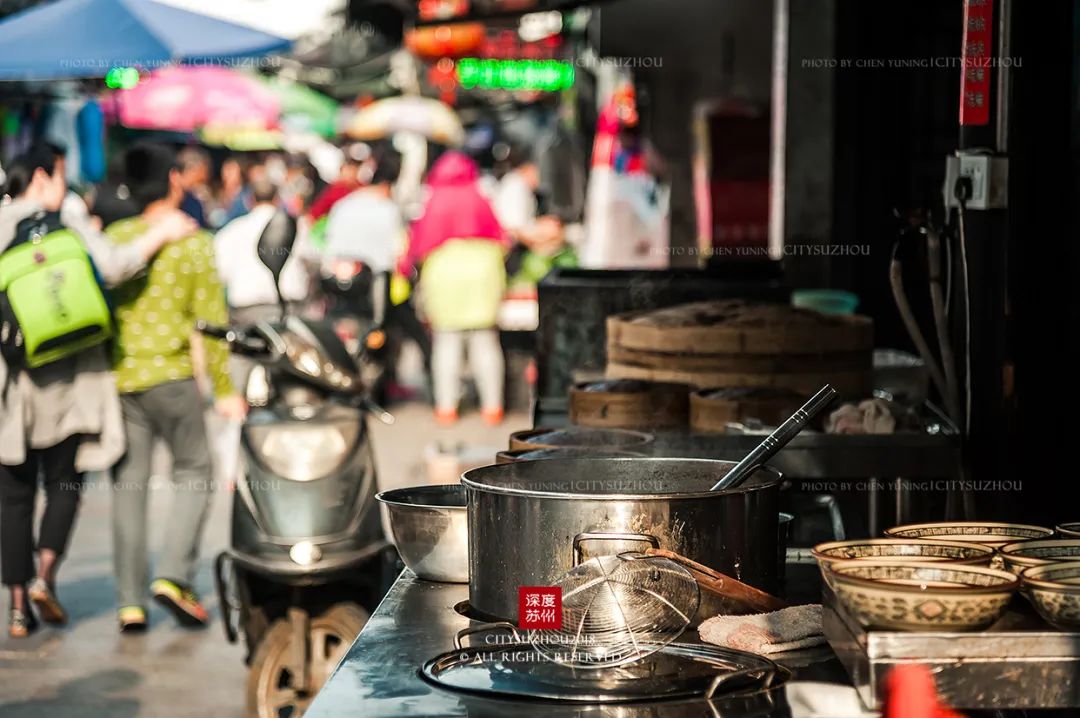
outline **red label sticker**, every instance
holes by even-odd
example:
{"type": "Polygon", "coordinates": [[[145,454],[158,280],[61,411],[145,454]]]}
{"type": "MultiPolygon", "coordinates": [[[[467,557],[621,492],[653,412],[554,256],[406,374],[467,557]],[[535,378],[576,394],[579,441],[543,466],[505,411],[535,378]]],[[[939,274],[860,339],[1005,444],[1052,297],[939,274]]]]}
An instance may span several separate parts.
{"type": "Polygon", "coordinates": [[[562,628],[561,587],[519,587],[519,622],[518,627],[522,629],[557,630],[562,628]]]}
{"type": "Polygon", "coordinates": [[[990,72],[993,61],[992,36],[993,0],[966,0],[964,4],[964,25],[962,55],[962,69],[960,107],[960,125],[985,125],[989,123],[990,105],[990,72]]]}

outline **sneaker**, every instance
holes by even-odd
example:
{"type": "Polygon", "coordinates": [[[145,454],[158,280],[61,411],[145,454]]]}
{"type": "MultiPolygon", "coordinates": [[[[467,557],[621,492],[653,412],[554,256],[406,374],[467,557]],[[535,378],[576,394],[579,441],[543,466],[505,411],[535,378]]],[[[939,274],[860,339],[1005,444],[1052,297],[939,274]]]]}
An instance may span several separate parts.
{"type": "Polygon", "coordinates": [[[492,409],[483,409],[481,413],[484,423],[490,426],[498,426],[503,422],[504,416],[504,410],[501,408],[496,408],[492,409]]]}
{"type": "Polygon", "coordinates": [[[157,602],[170,611],[181,625],[189,627],[202,627],[208,624],[209,617],[207,611],[201,604],[196,593],[189,588],[166,579],[157,579],[151,583],[151,592],[157,602]]]}
{"type": "Polygon", "coordinates": [[[436,423],[442,426],[450,426],[454,424],[458,421],[458,413],[456,409],[436,409],[434,414],[436,423]]]}
{"type": "Polygon", "coordinates": [[[31,610],[24,611],[16,609],[11,609],[9,616],[9,636],[13,638],[24,638],[28,636],[37,629],[38,624],[31,610]]]}
{"type": "Polygon", "coordinates": [[[58,600],[52,587],[43,579],[39,577],[32,579],[27,588],[27,595],[43,621],[53,625],[63,625],[67,623],[68,617],[65,610],[58,600]]]}
{"type": "Polygon", "coordinates": [[[129,633],[144,632],[148,627],[145,609],[139,606],[126,606],[118,609],[118,616],[119,628],[122,633],[129,633]]]}

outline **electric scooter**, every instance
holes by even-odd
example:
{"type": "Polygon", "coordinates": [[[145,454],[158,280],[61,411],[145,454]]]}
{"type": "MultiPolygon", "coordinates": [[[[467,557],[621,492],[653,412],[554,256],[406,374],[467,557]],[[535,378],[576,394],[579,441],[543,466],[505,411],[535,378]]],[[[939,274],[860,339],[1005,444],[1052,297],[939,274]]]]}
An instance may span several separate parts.
{"type": "MultiPolygon", "coordinates": [[[[369,400],[356,359],[345,347],[331,323],[289,316],[283,300],[281,321],[220,328],[199,323],[199,332],[228,342],[231,351],[254,361],[245,394],[251,409],[241,429],[241,471],[233,489],[230,547],[217,556],[213,571],[227,639],[233,643],[243,634],[250,668],[247,684],[247,715],[251,718],[299,718],[340,660],[392,582],[397,563],[396,552],[385,538],[376,502],[376,471],[365,415],[371,413],[389,424],[394,419],[369,400]]],[[[259,257],[273,274],[276,285],[295,239],[295,220],[280,212],[270,223],[259,241],[259,257]]],[[[362,340],[381,345],[375,327],[362,340]]]]}

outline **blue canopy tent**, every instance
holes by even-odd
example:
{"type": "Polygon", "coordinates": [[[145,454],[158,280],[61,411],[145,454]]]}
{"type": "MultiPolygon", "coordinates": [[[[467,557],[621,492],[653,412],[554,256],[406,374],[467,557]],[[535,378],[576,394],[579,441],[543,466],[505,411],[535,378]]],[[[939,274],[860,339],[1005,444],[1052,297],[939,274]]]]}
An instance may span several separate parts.
{"type": "Polygon", "coordinates": [[[0,23],[0,80],[39,80],[102,77],[112,68],[130,66],[152,68],[173,62],[209,62],[235,58],[260,56],[289,49],[289,40],[243,26],[185,10],[153,0],[59,0],[49,4],[32,8],[10,16],[0,23]]]}

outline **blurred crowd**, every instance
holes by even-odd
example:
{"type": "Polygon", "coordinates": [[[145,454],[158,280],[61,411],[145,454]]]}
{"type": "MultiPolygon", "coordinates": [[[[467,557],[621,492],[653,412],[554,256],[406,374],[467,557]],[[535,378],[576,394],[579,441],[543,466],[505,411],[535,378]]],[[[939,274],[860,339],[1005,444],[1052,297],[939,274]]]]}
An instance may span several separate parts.
{"type": "MultiPolygon", "coordinates": [[[[506,147],[486,170],[465,153],[449,150],[423,162],[423,177],[406,178],[411,163],[388,142],[343,145],[335,176],[325,177],[306,156],[280,153],[214,154],[203,148],[141,142],[113,158],[105,181],[80,194],[66,186],[64,149],[39,143],[8,164],[0,212],[0,294],[5,300],[0,369],[0,569],[11,594],[9,634],[29,635],[41,620],[62,624],[67,617],[56,591],[56,573],[74,524],[84,472],[111,470],[114,492],[114,551],[120,630],[145,629],[147,594],[170,609],[182,624],[203,625],[208,617],[191,584],[212,484],[204,412],[211,403],[227,421],[243,421],[245,368],[229,358],[225,343],[197,336],[195,325],[278,321],[282,305],[307,318],[360,318],[383,331],[391,348],[413,341],[423,359],[436,418],[443,425],[457,421],[465,366],[470,367],[484,420],[495,425],[503,418],[504,364],[498,329],[499,310],[508,289],[528,292],[551,267],[575,265],[560,219],[546,210],[535,162],[526,150],[506,147]],[[33,267],[53,263],[60,236],[80,244],[93,278],[78,305],[103,304],[116,328],[109,340],[59,346],[51,356],[33,356],[20,338],[37,330],[18,310],[16,285],[4,276],[47,277],[33,267]],[[160,439],[172,452],[175,495],[162,556],[151,582],[146,551],[146,508],[152,446],[160,439]],[[259,241],[276,217],[294,217],[298,237],[277,279],[259,258],[259,241]],[[35,499],[39,480],[45,485],[46,507],[35,532],[35,499]]],[[[395,378],[396,351],[388,353],[382,400],[411,395],[395,378]]]]}

